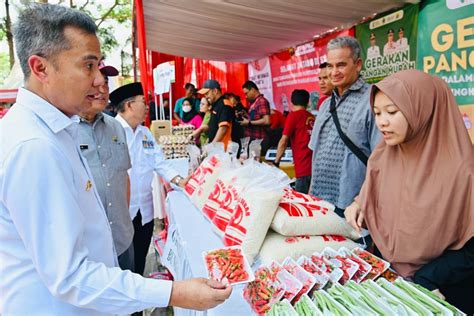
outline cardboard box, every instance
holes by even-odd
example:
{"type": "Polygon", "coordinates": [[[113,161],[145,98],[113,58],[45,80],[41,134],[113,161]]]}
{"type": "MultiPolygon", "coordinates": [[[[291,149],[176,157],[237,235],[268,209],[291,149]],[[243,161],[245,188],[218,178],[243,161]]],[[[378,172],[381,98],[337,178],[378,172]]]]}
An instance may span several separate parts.
{"type": "Polygon", "coordinates": [[[169,135],[171,135],[171,122],[167,120],[153,120],[151,124],[150,129],[155,138],[155,141],[158,142],[160,136],[169,135]]]}

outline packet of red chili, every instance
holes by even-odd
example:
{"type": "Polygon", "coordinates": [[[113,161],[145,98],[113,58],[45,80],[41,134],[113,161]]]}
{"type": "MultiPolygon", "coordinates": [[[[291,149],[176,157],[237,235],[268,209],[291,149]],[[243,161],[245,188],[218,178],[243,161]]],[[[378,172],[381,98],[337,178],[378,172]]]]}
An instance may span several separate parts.
{"type": "Polygon", "coordinates": [[[360,283],[370,271],[371,271],[372,267],[370,264],[363,260],[361,258],[354,254],[348,249],[344,247],[339,248],[339,253],[344,257],[349,259],[353,261],[359,265],[358,271],[353,275],[354,276],[350,279],[357,283],[360,283]]]}
{"type": "Polygon", "coordinates": [[[210,278],[214,280],[232,285],[250,282],[254,280],[253,272],[245,256],[240,248],[236,246],[231,247],[221,248],[203,253],[205,264],[210,278]]]}
{"type": "Polygon", "coordinates": [[[343,275],[339,282],[343,285],[352,278],[359,268],[359,265],[355,262],[349,259],[342,256],[336,251],[331,248],[327,247],[323,250],[322,255],[332,263],[343,271],[343,275]]]}
{"type": "Polygon", "coordinates": [[[283,296],[286,299],[291,302],[298,294],[303,288],[303,284],[296,278],[280,265],[276,262],[272,262],[270,266],[271,271],[276,275],[281,284],[283,284],[285,288],[285,292],[283,296]]]}
{"type": "Polygon", "coordinates": [[[249,303],[253,311],[262,316],[266,311],[270,310],[271,306],[282,298],[285,292],[285,287],[278,280],[276,276],[268,267],[262,266],[255,271],[255,280],[247,284],[244,289],[243,292],[244,299],[249,303]]]}
{"type": "Polygon", "coordinates": [[[363,260],[370,264],[372,267],[371,271],[370,271],[364,279],[364,280],[375,279],[379,276],[386,270],[389,268],[390,264],[386,261],[358,247],[354,249],[353,248],[352,252],[363,260]]]}
{"type": "Polygon", "coordinates": [[[385,278],[386,279],[390,282],[392,283],[400,277],[395,271],[390,268],[388,269],[380,275],[381,278],[385,278]]]}
{"type": "Polygon", "coordinates": [[[344,273],[341,269],[337,267],[318,252],[314,252],[310,259],[313,263],[322,270],[329,276],[329,280],[333,283],[335,283],[339,281],[342,277],[344,273]]]}
{"type": "Polygon", "coordinates": [[[314,286],[310,291],[311,292],[315,290],[319,290],[323,288],[327,283],[329,280],[329,275],[327,274],[321,269],[314,264],[309,258],[305,256],[301,256],[297,261],[298,265],[299,265],[306,271],[312,274],[316,281],[316,282],[314,286]]]}
{"type": "Polygon", "coordinates": [[[292,304],[296,303],[303,294],[307,294],[314,286],[316,284],[316,280],[311,273],[308,272],[299,265],[291,257],[287,257],[282,264],[282,266],[303,284],[302,288],[293,300],[292,304]]]}

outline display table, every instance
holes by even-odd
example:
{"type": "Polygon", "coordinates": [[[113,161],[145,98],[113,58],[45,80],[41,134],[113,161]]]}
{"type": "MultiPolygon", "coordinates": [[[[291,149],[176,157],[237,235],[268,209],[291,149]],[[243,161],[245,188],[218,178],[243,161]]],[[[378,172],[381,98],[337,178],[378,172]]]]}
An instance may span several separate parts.
{"type": "MultiPolygon", "coordinates": [[[[168,238],[163,251],[162,262],[170,271],[174,276],[176,280],[180,280],[198,277],[208,278],[202,255],[204,251],[220,248],[224,246],[221,240],[212,230],[211,224],[204,218],[200,211],[196,208],[182,191],[173,191],[168,194],[167,199],[167,209],[169,220],[168,238]]],[[[224,303],[214,309],[202,312],[174,308],[175,315],[217,315],[221,316],[234,315],[238,316],[247,315],[254,315],[249,306],[245,301],[242,295],[244,285],[234,286],[231,297],[224,303]]]]}

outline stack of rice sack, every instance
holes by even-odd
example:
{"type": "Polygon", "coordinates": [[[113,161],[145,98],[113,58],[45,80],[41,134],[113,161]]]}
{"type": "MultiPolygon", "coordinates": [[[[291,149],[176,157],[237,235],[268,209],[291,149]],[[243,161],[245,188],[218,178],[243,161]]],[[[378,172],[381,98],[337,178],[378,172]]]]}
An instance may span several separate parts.
{"type": "Polygon", "coordinates": [[[206,158],[200,166],[194,173],[185,190],[195,205],[212,224],[213,229],[222,239],[225,246],[240,246],[250,262],[257,256],[270,226],[284,192],[284,188],[288,186],[289,179],[281,170],[252,160],[247,160],[242,164],[232,161],[227,154],[220,154],[206,158]]]}
{"type": "Polygon", "coordinates": [[[316,197],[300,193],[291,189],[285,189],[285,193],[280,202],[272,222],[270,230],[260,250],[260,256],[263,263],[269,263],[272,261],[282,262],[288,255],[295,260],[301,256],[310,256],[315,252],[321,252],[324,248],[329,247],[337,250],[342,247],[350,249],[360,246],[353,241],[361,237],[345,220],[337,215],[334,211],[335,207],[331,204],[316,197]]]}

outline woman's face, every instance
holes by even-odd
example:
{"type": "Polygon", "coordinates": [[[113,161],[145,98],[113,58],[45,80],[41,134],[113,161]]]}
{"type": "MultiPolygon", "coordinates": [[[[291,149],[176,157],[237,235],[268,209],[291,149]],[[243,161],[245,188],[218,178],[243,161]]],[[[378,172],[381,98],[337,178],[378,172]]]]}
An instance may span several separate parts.
{"type": "Polygon", "coordinates": [[[187,101],[187,100],[183,102],[182,106],[183,112],[187,113],[191,111],[192,107],[189,101],[187,101]]]}
{"type": "Polygon", "coordinates": [[[404,115],[394,103],[383,92],[379,91],[375,96],[374,105],[374,111],[376,123],[377,126],[383,135],[384,140],[386,144],[392,146],[400,144],[405,141],[407,134],[409,125],[404,115]]]}
{"type": "Polygon", "coordinates": [[[209,111],[210,111],[209,101],[205,98],[205,97],[201,99],[200,106],[200,112],[205,113],[209,111]]]}

